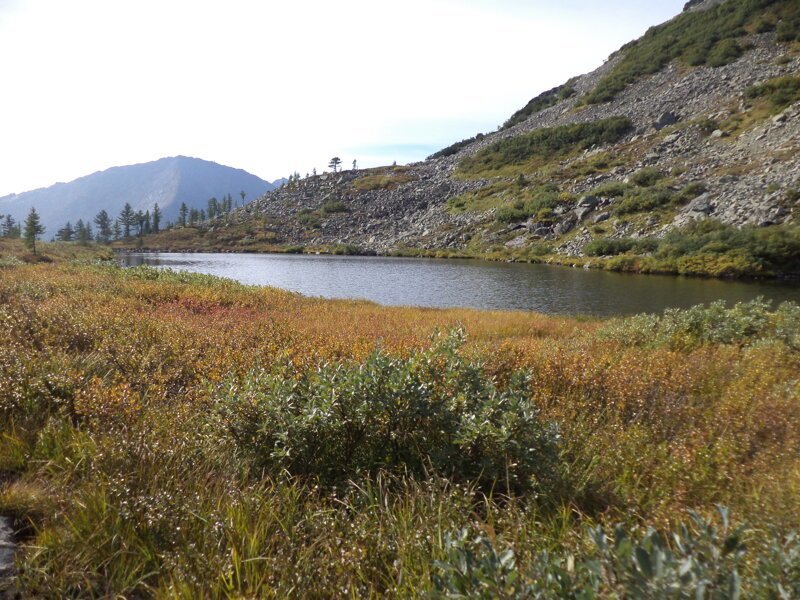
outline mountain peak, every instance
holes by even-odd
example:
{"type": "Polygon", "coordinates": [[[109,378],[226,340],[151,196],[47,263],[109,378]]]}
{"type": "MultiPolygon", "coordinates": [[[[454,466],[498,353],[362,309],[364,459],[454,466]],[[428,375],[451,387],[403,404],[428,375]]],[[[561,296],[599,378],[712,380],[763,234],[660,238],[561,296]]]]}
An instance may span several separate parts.
{"type": "Polygon", "coordinates": [[[23,219],[33,206],[37,209],[46,228],[51,233],[68,221],[90,221],[102,209],[115,216],[127,202],[136,210],[150,210],[158,202],[166,220],[176,219],[181,204],[185,202],[191,208],[204,208],[210,197],[220,198],[229,194],[239,199],[240,192],[245,191],[245,201],[254,200],[276,186],[245,171],[195,157],[179,155],[143,163],[113,167],[84,176],[67,183],[58,183],[49,187],[10,195],[0,198],[0,214],[10,214],[18,220],[23,219]]]}

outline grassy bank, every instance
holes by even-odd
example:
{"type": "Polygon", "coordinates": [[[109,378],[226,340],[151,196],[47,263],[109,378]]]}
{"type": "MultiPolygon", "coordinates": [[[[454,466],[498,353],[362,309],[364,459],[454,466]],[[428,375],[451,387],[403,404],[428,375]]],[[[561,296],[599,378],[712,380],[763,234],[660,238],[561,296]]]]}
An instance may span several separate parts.
{"type": "Polygon", "coordinates": [[[0,513],[14,517],[22,539],[19,585],[32,597],[423,597],[651,597],[670,589],[740,592],[747,598],[800,590],[796,542],[786,537],[800,518],[800,426],[794,418],[800,398],[800,309],[788,304],[776,311],[755,302],[727,311],[719,306],[616,321],[586,321],[516,313],[386,308],[363,302],[312,300],[279,290],[250,288],[212,277],[60,262],[0,268],[0,513]]]}

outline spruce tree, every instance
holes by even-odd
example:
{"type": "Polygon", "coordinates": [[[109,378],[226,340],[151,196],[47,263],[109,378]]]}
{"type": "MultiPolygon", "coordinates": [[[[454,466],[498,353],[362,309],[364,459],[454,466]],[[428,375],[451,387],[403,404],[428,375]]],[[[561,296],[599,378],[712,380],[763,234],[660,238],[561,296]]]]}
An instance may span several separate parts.
{"type": "Polygon", "coordinates": [[[112,229],[111,220],[108,214],[105,210],[101,210],[94,218],[94,222],[97,227],[97,234],[96,238],[99,243],[107,243],[110,241],[112,234],[112,229]]]}
{"type": "Polygon", "coordinates": [[[32,250],[33,253],[36,254],[36,241],[39,236],[45,233],[45,228],[41,223],[40,218],[34,207],[32,207],[25,221],[24,230],[24,237],[25,245],[32,250]]]}

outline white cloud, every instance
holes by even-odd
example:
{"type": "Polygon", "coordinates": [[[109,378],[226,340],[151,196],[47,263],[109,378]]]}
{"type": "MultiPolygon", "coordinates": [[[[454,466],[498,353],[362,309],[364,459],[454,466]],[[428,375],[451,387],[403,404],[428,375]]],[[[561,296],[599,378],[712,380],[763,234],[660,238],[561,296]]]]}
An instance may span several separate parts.
{"type": "Polygon", "coordinates": [[[29,0],[0,13],[0,137],[0,194],[51,184],[114,165],[151,160],[167,155],[188,154],[246,169],[268,179],[325,165],[329,156],[337,153],[348,162],[357,157],[361,165],[388,158],[386,154],[369,148],[396,145],[437,146],[495,127],[536,93],[595,66],[615,48],[679,9],[680,0],[665,0],[660,8],[641,11],[619,1],[616,13],[592,0],[572,0],[555,9],[550,2],[411,0],[401,3],[366,0],[272,2],[249,0],[206,1],[200,0],[29,0]]]}

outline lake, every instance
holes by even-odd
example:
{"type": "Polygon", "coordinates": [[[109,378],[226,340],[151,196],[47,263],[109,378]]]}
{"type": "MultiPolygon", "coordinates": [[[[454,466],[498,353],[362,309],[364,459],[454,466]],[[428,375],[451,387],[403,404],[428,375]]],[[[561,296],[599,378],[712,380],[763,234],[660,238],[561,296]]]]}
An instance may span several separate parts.
{"type": "Polygon", "coordinates": [[[385,305],[410,305],[428,307],[463,307],[497,310],[522,310],[553,314],[609,316],[661,311],[669,307],[688,307],[721,299],[730,304],[762,296],[777,303],[788,300],[800,302],[800,286],[780,283],[707,280],[681,277],[625,274],[552,266],[465,260],[274,254],[237,254],[133,253],[120,256],[124,266],[149,265],[230,278],[249,285],[272,286],[298,292],[304,295],[329,298],[366,299],[385,305]]]}

